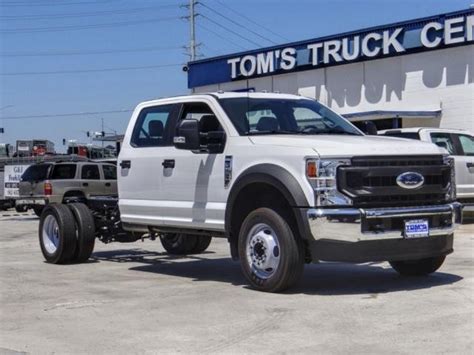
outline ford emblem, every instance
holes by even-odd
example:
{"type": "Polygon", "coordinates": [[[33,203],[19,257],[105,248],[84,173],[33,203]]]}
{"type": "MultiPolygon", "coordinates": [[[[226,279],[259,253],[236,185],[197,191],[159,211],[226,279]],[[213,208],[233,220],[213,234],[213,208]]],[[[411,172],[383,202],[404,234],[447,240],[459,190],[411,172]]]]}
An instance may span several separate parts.
{"type": "Polygon", "coordinates": [[[421,187],[424,183],[424,179],[423,175],[420,174],[415,172],[406,172],[399,175],[396,180],[397,184],[401,187],[407,189],[415,189],[421,187]]]}

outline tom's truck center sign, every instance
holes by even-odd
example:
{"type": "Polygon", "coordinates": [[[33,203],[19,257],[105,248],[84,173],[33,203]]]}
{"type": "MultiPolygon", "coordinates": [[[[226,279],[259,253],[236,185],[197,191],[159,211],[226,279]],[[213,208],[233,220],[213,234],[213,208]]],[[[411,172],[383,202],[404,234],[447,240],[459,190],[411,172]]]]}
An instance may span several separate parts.
{"type": "Polygon", "coordinates": [[[296,71],[308,70],[360,61],[372,60],[387,57],[440,49],[450,47],[474,44],[474,8],[453,13],[366,29],[338,35],[319,38],[266,48],[225,56],[200,60],[188,64],[188,84],[190,88],[275,74],[281,74],[296,71]]]}
{"type": "Polygon", "coordinates": [[[5,198],[10,198],[8,197],[14,198],[19,196],[19,184],[21,177],[24,172],[30,165],[6,165],[4,173],[4,194],[5,198]]]}

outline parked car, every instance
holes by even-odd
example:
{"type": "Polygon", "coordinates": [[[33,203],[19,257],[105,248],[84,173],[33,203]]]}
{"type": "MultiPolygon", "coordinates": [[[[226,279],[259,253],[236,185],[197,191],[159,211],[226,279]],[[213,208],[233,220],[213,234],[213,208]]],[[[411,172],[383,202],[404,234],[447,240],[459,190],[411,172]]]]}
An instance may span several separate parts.
{"type": "Polygon", "coordinates": [[[51,263],[80,263],[90,258],[96,238],[106,243],[159,238],[169,254],[197,254],[206,251],[213,237],[227,238],[232,258],[240,261],[242,271],[252,287],[267,292],[281,291],[295,284],[301,275],[305,263],[324,261],[365,262],[387,260],[400,275],[425,275],[435,272],[453,250],[454,231],[461,218],[461,205],[454,201],[455,182],[452,177],[453,161],[445,150],[429,143],[409,141],[394,148],[394,139],[376,136],[367,136],[345,119],[317,101],[299,96],[271,93],[224,93],[220,92],[155,100],[139,104],[131,117],[118,159],[118,199],[99,197],[89,199],[87,203],[51,204],[42,212],[39,230],[40,245],[44,258],[51,263]]]}
{"type": "Polygon", "coordinates": [[[378,135],[419,140],[427,142],[431,142],[447,150],[454,159],[455,163],[456,181],[456,197],[458,201],[466,205],[466,210],[474,210],[474,137],[471,132],[463,130],[436,128],[406,128],[402,129],[393,129],[380,131],[378,135]]]}
{"type": "Polygon", "coordinates": [[[37,215],[40,215],[45,205],[52,203],[63,203],[68,200],[86,200],[92,196],[101,196],[105,195],[112,196],[117,194],[117,181],[116,166],[112,164],[87,161],[74,162],[72,161],[65,161],[54,163],[41,163],[30,166],[23,174],[20,183],[20,196],[16,203],[17,208],[32,208],[37,215]]]}

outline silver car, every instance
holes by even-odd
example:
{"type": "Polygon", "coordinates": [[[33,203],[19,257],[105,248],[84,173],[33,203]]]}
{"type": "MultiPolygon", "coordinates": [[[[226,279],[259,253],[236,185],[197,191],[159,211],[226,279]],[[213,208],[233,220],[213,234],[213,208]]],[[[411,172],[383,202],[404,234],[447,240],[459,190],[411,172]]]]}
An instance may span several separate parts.
{"type": "Polygon", "coordinates": [[[41,163],[30,166],[22,176],[19,186],[19,192],[20,196],[16,203],[17,206],[22,206],[33,209],[37,215],[40,215],[45,205],[51,203],[63,203],[69,200],[73,199],[85,201],[92,196],[101,196],[105,195],[112,196],[117,195],[117,179],[116,166],[109,163],[102,163],[87,161],[76,162],[70,161],[65,162],[49,163],[41,163]]]}

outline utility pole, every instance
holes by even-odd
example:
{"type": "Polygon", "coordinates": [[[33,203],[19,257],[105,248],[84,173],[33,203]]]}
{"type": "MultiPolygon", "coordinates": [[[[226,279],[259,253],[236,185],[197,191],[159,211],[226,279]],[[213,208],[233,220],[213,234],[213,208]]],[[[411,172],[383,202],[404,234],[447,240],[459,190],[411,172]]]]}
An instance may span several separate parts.
{"type": "Polygon", "coordinates": [[[196,57],[196,49],[195,30],[195,16],[196,18],[195,10],[195,6],[198,2],[195,0],[190,0],[189,8],[190,14],[190,57],[191,61],[194,61],[196,57]]]}
{"type": "Polygon", "coordinates": [[[194,61],[199,56],[197,52],[197,48],[198,48],[200,44],[196,43],[196,33],[195,28],[196,22],[196,18],[198,15],[196,12],[196,6],[200,3],[196,0],[189,0],[189,4],[183,4],[179,6],[182,8],[186,8],[189,12],[187,16],[182,16],[181,18],[189,21],[190,25],[190,38],[189,45],[184,47],[186,50],[186,55],[189,55],[190,61],[194,61]]]}

